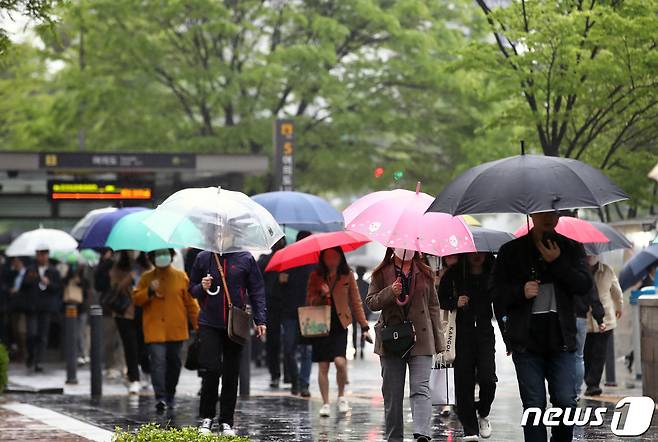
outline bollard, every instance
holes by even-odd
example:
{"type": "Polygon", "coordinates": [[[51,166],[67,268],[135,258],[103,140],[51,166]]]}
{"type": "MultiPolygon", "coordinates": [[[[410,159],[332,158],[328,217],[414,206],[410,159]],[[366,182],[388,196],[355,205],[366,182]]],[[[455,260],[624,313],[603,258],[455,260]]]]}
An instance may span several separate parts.
{"type": "Polygon", "coordinates": [[[651,397],[654,401],[658,401],[658,295],[644,295],[639,298],[640,310],[641,338],[641,355],[642,375],[642,395],[651,397]]]}
{"type": "Polygon", "coordinates": [[[605,386],[615,387],[617,386],[616,379],[616,366],[615,368],[616,360],[615,352],[614,335],[614,329],[610,334],[608,341],[607,351],[605,365],[605,369],[606,377],[605,386]]]}
{"type": "Polygon", "coordinates": [[[92,398],[97,398],[102,396],[102,376],[103,354],[103,326],[102,322],[103,312],[101,305],[91,305],[89,310],[90,332],[90,351],[91,391],[92,398]]]}
{"type": "Polygon", "coordinates": [[[251,350],[251,340],[255,337],[251,336],[250,337],[245,344],[242,350],[240,366],[239,383],[239,391],[240,397],[246,398],[250,396],[250,372],[251,362],[250,358],[251,350]]]}
{"type": "Polygon", "coordinates": [[[77,375],[77,333],[78,307],[74,304],[67,304],[65,307],[65,348],[66,370],[66,384],[74,385],[78,384],[77,375]]]}

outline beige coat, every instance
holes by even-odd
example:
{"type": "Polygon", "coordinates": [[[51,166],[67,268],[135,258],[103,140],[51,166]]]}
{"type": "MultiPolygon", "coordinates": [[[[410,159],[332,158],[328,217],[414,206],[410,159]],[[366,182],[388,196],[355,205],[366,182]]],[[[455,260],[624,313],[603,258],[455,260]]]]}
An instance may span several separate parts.
{"type": "MultiPolygon", "coordinates": [[[[599,263],[593,277],[598,291],[599,299],[605,311],[604,320],[606,327],[606,331],[614,329],[617,323],[615,312],[622,310],[623,300],[622,292],[617,277],[611,267],[603,263],[599,263]]],[[[592,316],[591,309],[587,317],[587,328],[588,333],[599,332],[598,324],[592,316]]]]}
{"type": "MultiPolygon", "coordinates": [[[[411,351],[411,356],[433,355],[445,351],[445,340],[443,326],[440,315],[440,309],[436,290],[433,279],[424,274],[418,267],[414,266],[413,271],[412,297],[407,318],[413,323],[416,333],[416,344],[411,351]]],[[[402,323],[404,316],[403,309],[395,303],[396,296],[393,292],[391,286],[396,278],[395,268],[392,263],[383,268],[380,272],[373,276],[366,299],[366,305],[373,311],[382,311],[375,327],[375,354],[384,355],[381,337],[381,331],[385,323],[390,325],[402,323]]]]}

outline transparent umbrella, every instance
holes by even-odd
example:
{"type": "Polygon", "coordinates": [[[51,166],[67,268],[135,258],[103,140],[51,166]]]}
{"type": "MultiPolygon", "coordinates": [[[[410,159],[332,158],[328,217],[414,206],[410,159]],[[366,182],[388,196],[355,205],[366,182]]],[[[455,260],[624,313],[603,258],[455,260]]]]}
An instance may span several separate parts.
{"type": "Polygon", "coordinates": [[[190,188],[176,192],[169,197],[143,221],[145,225],[166,241],[200,249],[217,252],[221,254],[245,251],[256,253],[270,252],[271,247],[285,235],[275,220],[268,211],[245,194],[216,187],[190,188]],[[183,229],[179,229],[180,224],[192,221],[201,234],[193,238],[178,238],[183,229]]]}
{"type": "Polygon", "coordinates": [[[38,250],[48,250],[51,252],[62,252],[75,250],[79,243],[70,235],[63,231],[55,229],[40,228],[38,229],[26,232],[17,237],[9,246],[6,251],[6,255],[11,257],[20,256],[33,256],[38,250]]]}

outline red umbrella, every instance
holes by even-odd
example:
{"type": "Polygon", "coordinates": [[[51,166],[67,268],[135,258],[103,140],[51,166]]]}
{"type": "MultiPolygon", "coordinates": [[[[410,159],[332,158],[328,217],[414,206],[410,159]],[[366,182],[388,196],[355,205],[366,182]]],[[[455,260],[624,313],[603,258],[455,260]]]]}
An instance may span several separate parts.
{"type": "MultiPolygon", "coordinates": [[[[566,216],[561,216],[555,230],[558,233],[581,243],[606,243],[610,241],[608,237],[600,231],[592,224],[582,219],[566,216]]],[[[525,224],[514,233],[517,238],[528,233],[528,226],[525,224]]],[[[532,228],[532,220],[529,221],[530,228],[532,228]]]]}
{"type": "Polygon", "coordinates": [[[345,253],[356,249],[371,241],[367,237],[359,233],[347,231],[339,231],[335,232],[313,234],[302,240],[294,243],[275,253],[264,271],[283,271],[292,268],[305,265],[318,263],[320,254],[322,250],[340,246],[345,253]]]}

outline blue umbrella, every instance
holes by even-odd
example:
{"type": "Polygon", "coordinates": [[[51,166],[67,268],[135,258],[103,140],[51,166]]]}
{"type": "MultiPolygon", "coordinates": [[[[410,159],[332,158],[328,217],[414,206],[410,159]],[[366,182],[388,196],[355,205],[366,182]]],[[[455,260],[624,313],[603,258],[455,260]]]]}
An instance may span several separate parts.
{"type": "Polygon", "coordinates": [[[624,291],[643,279],[646,275],[649,267],[658,262],[658,244],[652,244],[631,258],[622,269],[619,275],[620,286],[624,291]]]}
{"type": "Polygon", "coordinates": [[[101,215],[94,221],[89,229],[85,233],[80,241],[79,248],[82,249],[87,248],[98,249],[106,246],[107,239],[114,226],[120,219],[129,214],[147,209],[140,207],[130,207],[128,208],[124,208],[101,215]]]}
{"type": "Polygon", "coordinates": [[[344,226],[343,216],[325,200],[317,196],[305,193],[289,191],[278,191],[254,195],[252,199],[267,209],[280,225],[300,230],[306,230],[314,232],[327,232],[343,230],[344,226]]]}

